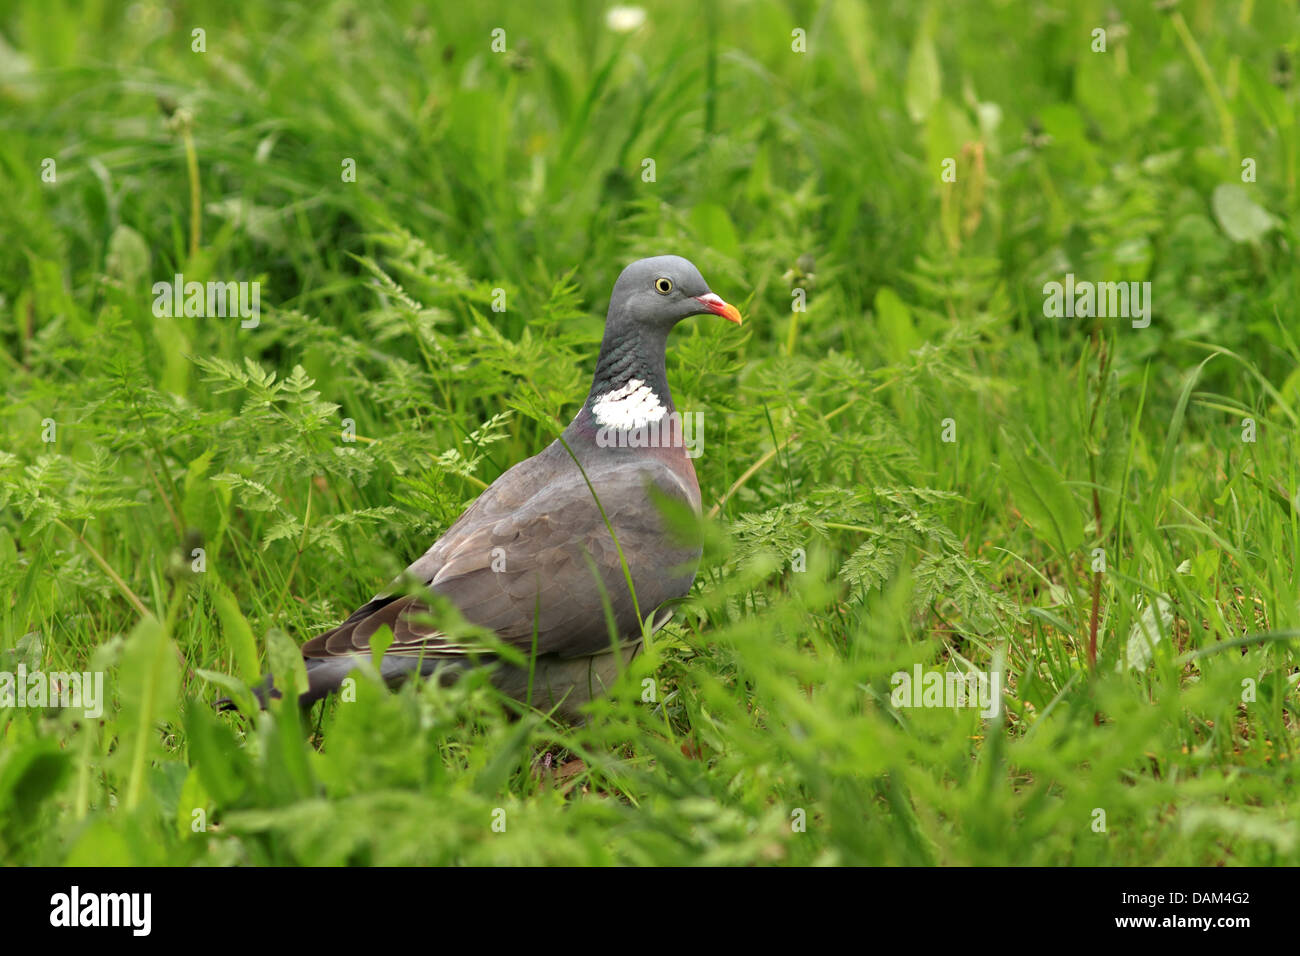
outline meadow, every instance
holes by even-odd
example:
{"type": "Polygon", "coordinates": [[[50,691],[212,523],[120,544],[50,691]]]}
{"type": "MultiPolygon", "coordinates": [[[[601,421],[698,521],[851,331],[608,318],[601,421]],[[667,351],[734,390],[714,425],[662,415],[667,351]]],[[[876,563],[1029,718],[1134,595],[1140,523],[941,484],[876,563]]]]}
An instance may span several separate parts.
{"type": "Polygon", "coordinates": [[[51,865],[1294,865],[1300,862],[1300,587],[1300,194],[1300,13],[1293,2],[1002,1],[974,4],[666,0],[628,9],[585,0],[556,4],[19,0],[0,11],[0,862],[51,865]],[[668,376],[678,407],[701,412],[704,559],[689,600],[576,728],[502,698],[480,670],[451,687],[358,681],[354,701],[226,714],[212,705],[272,674],[293,685],[299,646],[379,591],[505,469],[549,444],[587,395],[613,279],[634,258],[668,252],[689,257],[746,324],[691,319],[669,339],[668,376]],[[990,707],[957,706],[921,691],[949,678],[998,688],[990,707]],[[53,706],[74,671],[102,678],[100,709],[53,706]],[[220,285],[225,307],[173,294],[176,278],[220,285]],[[52,677],[45,698],[18,699],[18,674],[52,677]]]}

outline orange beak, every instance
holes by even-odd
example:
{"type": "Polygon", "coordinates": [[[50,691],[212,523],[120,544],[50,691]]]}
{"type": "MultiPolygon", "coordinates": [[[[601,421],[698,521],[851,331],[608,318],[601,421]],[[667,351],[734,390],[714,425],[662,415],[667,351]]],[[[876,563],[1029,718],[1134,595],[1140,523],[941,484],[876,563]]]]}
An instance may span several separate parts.
{"type": "Polygon", "coordinates": [[[736,307],[726,302],[711,292],[694,298],[711,312],[739,325],[743,322],[741,315],[736,307]]]}

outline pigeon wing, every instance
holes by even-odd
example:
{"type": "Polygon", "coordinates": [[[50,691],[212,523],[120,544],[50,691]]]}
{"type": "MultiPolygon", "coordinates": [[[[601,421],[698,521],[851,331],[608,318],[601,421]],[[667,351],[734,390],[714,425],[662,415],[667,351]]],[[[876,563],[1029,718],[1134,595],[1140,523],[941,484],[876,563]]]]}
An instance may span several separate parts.
{"type": "MultiPolygon", "coordinates": [[[[671,542],[648,490],[652,483],[667,495],[693,505],[691,491],[672,469],[656,460],[616,461],[588,476],[600,499],[605,518],[577,467],[545,462],[528,470],[533,458],[502,475],[422,558],[411,565],[406,574],[452,602],[469,622],[493,631],[502,639],[528,652],[536,630],[538,653],[578,656],[607,650],[610,641],[602,594],[609,600],[620,639],[639,634],[637,611],[646,616],[661,603],[689,592],[700,550],[671,542]],[[613,525],[636,590],[637,602],[634,606],[616,544],[605,522],[613,525]]],[[[446,637],[427,621],[428,610],[417,595],[376,597],[333,631],[313,639],[302,649],[306,657],[330,657],[369,652],[370,637],[387,624],[395,637],[386,654],[431,658],[464,656],[473,649],[446,637]]]]}

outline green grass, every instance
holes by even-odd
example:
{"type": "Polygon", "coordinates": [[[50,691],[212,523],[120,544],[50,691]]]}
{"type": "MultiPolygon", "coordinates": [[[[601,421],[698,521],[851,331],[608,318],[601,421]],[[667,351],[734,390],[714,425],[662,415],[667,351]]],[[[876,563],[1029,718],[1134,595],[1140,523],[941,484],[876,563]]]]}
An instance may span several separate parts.
{"type": "Polygon", "coordinates": [[[132,4],[49,0],[7,6],[0,31],[0,670],[103,670],[108,701],[101,720],[54,708],[0,708],[0,860],[19,864],[752,863],[1235,865],[1299,863],[1300,627],[1300,268],[1297,264],[1300,14],[1283,2],[913,4],[665,2],[631,35],[606,28],[604,7],[396,3],[132,4]],[[692,320],[670,340],[669,376],[679,408],[704,411],[705,558],[689,603],[578,729],[508,706],[479,673],[450,689],[359,683],[356,698],[302,720],[291,706],[250,717],[213,712],[212,699],[294,661],[294,645],[339,620],[395,576],[501,471],[549,443],[586,395],[612,280],[634,257],[685,254],[747,323],[692,320]],[[891,674],[925,670],[1005,672],[1004,712],[891,706],[891,674]],[[1151,324],[1045,315],[1043,285],[1069,274],[1086,281],[1150,281],[1151,324]],[[262,321],[153,315],[152,283],[260,280],[262,321]],[[1106,53],[1092,52],[1093,29],[1110,28],[1106,53]]]}

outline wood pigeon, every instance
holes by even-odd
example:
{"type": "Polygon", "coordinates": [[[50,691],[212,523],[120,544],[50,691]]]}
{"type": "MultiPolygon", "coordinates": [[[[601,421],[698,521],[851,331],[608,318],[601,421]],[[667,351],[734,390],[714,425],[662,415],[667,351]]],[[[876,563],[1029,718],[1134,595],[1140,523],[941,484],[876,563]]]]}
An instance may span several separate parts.
{"type": "MultiPolygon", "coordinates": [[[[688,594],[702,551],[668,532],[656,496],[667,496],[700,513],[700,490],[666,378],[665,357],[668,334],[684,318],[709,313],[740,324],[740,312],[711,291],[693,263],[679,256],[656,256],[627,265],[614,285],[592,387],[579,413],[553,444],[500,475],[440,538],[398,578],[448,599],[468,622],[490,630],[529,658],[536,647],[530,698],[529,669],[498,660],[491,679],[506,694],[571,721],[579,719],[578,708],[603,690],[641,647],[642,629],[638,613],[660,627],[671,612],[654,613],[665,603],[688,594]],[[604,601],[609,601],[623,661],[616,659],[604,601]],[[620,549],[635,589],[635,605],[620,558],[620,549]]],[[[443,635],[429,622],[430,610],[409,586],[374,597],[335,628],[308,641],[302,648],[310,687],[299,699],[305,707],[334,691],[362,659],[369,659],[371,639],[386,626],[394,636],[382,659],[381,676],[392,685],[415,673],[451,681],[462,668],[485,661],[481,650],[443,635]]]]}

